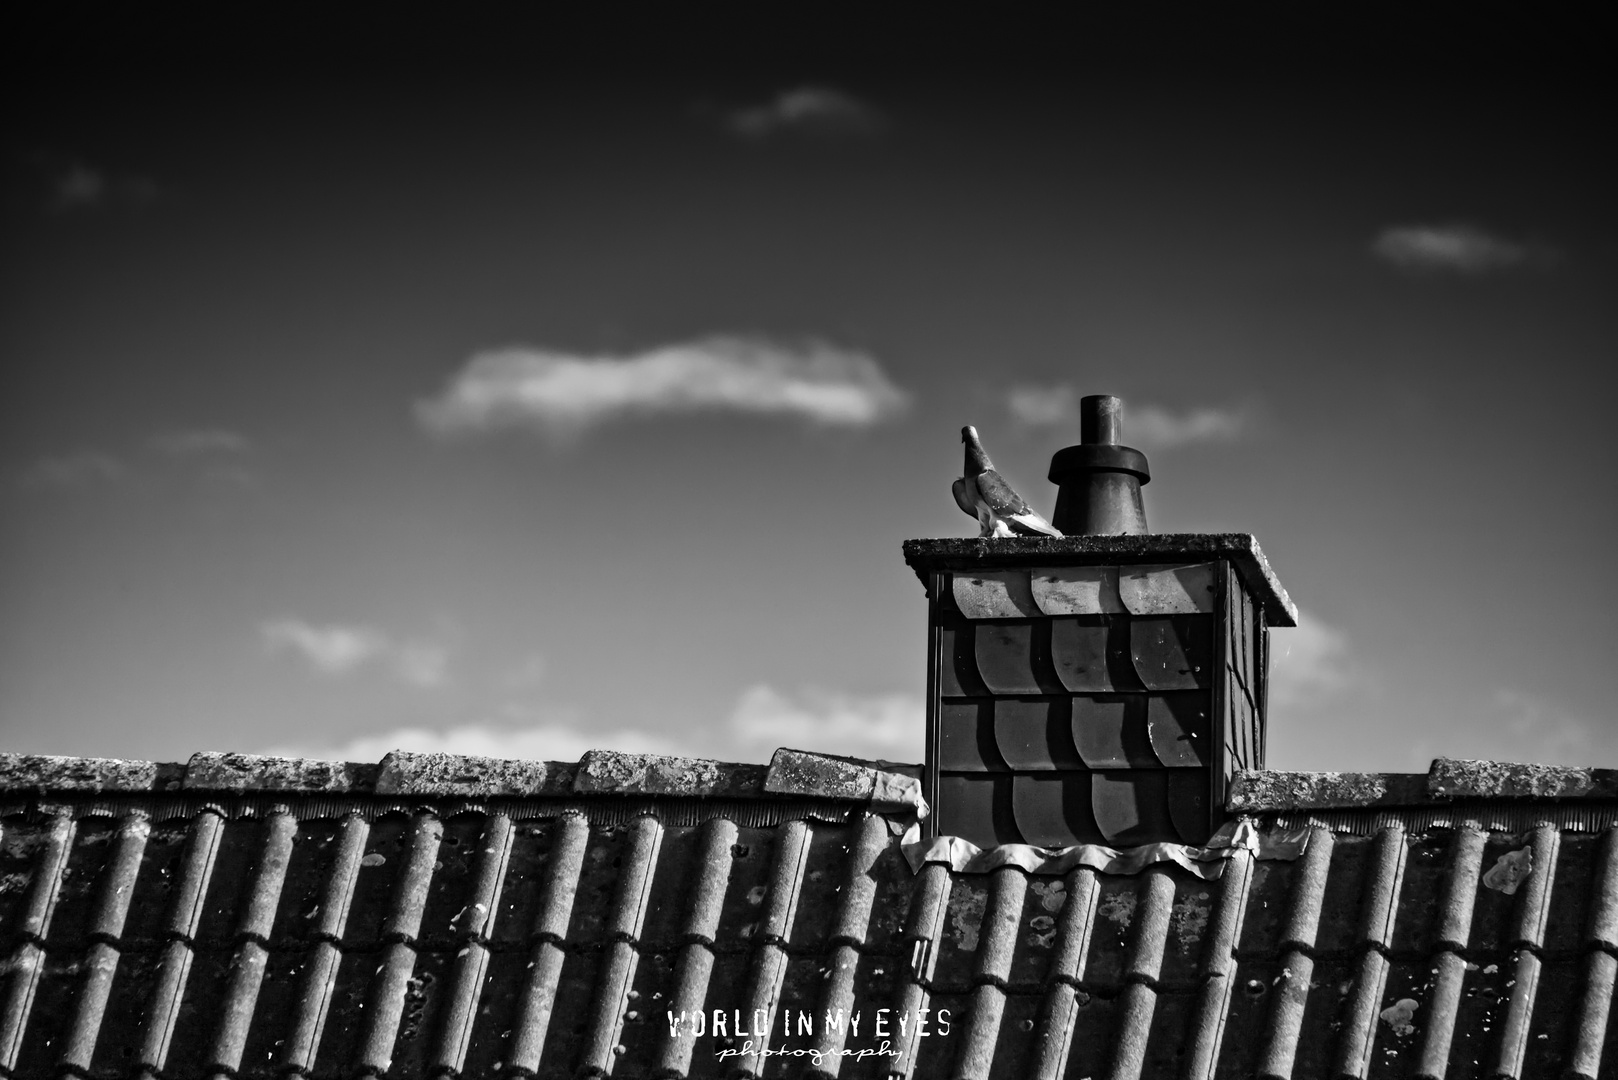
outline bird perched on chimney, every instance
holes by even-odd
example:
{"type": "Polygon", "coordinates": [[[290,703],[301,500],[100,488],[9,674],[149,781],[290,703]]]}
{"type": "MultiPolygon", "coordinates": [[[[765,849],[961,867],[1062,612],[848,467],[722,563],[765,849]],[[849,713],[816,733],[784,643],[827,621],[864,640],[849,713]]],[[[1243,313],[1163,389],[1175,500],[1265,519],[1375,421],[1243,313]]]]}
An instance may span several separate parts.
{"type": "Polygon", "coordinates": [[[1006,537],[1020,535],[1064,536],[1011,488],[994,468],[973,426],[962,428],[962,441],[965,445],[964,476],[955,481],[952,488],[956,502],[964,512],[977,518],[980,524],[980,537],[1006,537]]]}

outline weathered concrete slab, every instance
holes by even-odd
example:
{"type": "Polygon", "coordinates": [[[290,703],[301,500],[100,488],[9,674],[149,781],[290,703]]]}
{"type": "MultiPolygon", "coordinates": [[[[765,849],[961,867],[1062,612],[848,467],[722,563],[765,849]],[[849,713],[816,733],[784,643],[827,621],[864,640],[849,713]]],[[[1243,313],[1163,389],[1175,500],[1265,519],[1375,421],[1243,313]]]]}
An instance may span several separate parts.
{"type": "Polygon", "coordinates": [[[917,539],[904,541],[903,556],[926,588],[932,572],[976,573],[999,569],[1056,567],[1066,565],[1114,565],[1192,563],[1228,558],[1257,602],[1263,607],[1270,627],[1297,626],[1297,609],[1275,575],[1256,539],[1250,534],[1180,534],[1167,533],[1129,536],[1096,536],[988,538],[974,537],[917,539]]]}
{"type": "Polygon", "coordinates": [[[395,750],[383,758],[376,788],[379,794],[402,795],[452,795],[473,797],[563,795],[572,793],[577,766],[570,763],[518,760],[435,753],[418,753],[395,750]]]}
{"type": "Polygon", "coordinates": [[[1248,813],[1316,809],[1419,805],[1427,800],[1426,777],[1422,774],[1331,772],[1291,772],[1258,770],[1238,772],[1233,779],[1227,798],[1227,809],[1233,813],[1248,813]]]}
{"type": "Polygon", "coordinates": [[[377,771],[373,764],[220,752],[199,752],[187,762],[183,787],[189,790],[241,792],[255,791],[278,792],[327,792],[331,793],[369,791],[377,771]]]}
{"type": "Polygon", "coordinates": [[[1618,770],[1440,758],[1433,761],[1427,777],[1430,795],[1440,798],[1568,799],[1581,798],[1618,798],[1618,770]]]}

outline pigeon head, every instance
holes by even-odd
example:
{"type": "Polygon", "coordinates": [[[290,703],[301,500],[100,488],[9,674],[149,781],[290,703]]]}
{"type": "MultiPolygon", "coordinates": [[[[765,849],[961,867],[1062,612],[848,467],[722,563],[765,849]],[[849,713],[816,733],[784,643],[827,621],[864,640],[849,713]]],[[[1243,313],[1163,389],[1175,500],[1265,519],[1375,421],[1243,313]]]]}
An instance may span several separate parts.
{"type": "Polygon", "coordinates": [[[981,443],[974,427],[968,426],[962,428],[961,439],[965,446],[964,465],[964,475],[974,477],[993,469],[993,465],[981,443]]]}

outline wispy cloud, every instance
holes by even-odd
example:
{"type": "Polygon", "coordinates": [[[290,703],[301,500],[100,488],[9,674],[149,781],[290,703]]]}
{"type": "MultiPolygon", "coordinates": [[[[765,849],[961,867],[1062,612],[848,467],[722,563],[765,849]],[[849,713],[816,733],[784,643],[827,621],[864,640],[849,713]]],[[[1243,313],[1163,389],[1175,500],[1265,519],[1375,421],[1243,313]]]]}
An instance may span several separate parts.
{"type": "Polygon", "coordinates": [[[106,175],[80,162],[74,162],[57,172],[52,178],[52,205],[56,210],[101,206],[109,196],[111,185],[106,175]]]}
{"type": "Polygon", "coordinates": [[[465,724],[441,730],[409,727],[363,735],[335,744],[316,742],[286,743],[268,747],[259,752],[281,756],[375,763],[392,750],[528,760],[575,762],[591,749],[625,752],[692,756],[692,749],[665,737],[635,730],[593,728],[562,722],[522,728],[507,728],[490,724],[465,724]]]}
{"type": "Polygon", "coordinates": [[[673,735],[636,726],[616,727],[589,720],[563,707],[507,704],[493,711],[494,720],[435,729],[408,727],[368,734],[336,742],[313,740],[279,744],[259,751],[287,756],[374,762],[393,749],[533,760],[578,761],[589,749],[711,758],[742,762],[768,762],[775,749],[786,747],[880,760],[921,762],[925,708],[919,697],[900,693],[860,696],[810,688],[790,695],[761,683],[743,691],[726,722],[699,730],[685,730],[673,735]]]}
{"type": "Polygon", "coordinates": [[[253,486],[256,478],[239,463],[253,445],[244,435],[224,429],[192,429],[160,432],[146,440],[146,447],[174,461],[171,465],[156,465],[137,451],[123,456],[88,448],[41,457],[23,469],[19,475],[21,486],[44,489],[88,488],[116,483],[127,490],[147,491],[191,476],[229,490],[253,486]]]}
{"type": "Polygon", "coordinates": [[[1031,427],[1062,426],[1076,426],[1079,421],[1079,394],[1070,386],[1061,385],[1055,386],[1019,385],[1007,393],[1006,404],[1012,418],[1021,424],[1031,427]]]}
{"type": "MultiPolygon", "coordinates": [[[[1188,445],[1238,441],[1250,433],[1253,425],[1251,409],[1219,406],[1199,406],[1177,411],[1154,404],[1126,406],[1123,416],[1124,443],[1159,450],[1169,450],[1188,445]]],[[[1060,384],[1055,386],[1022,385],[1011,389],[1006,398],[1007,408],[1014,420],[1028,427],[1065,427],[1073,429],[1076,436],[1080,421],[1080,394],[1070,385],[1060,384]]]]}
{"type": "Polygon", "coordinates": [[[1476,275],[1532,264],[1544,266],[1556,260],[1556,251],[1541,245],[1515,242],[1498,236],[1474,225],[1450,224],[1446,225],[1408,225],[1385,228],[1372,242],[1371,251],[1378,258],[1404,270],[1427,272],[1448,272],[1476,275]]]}
{"type": "Polygon", "coordinates": [[[1140,445],[1168,450],[1185,445],[1234,442],[1247,434],[1251,425],[1250,414],[1244,410],[1209,406],[1195,407],[1178,412],[1158,406],[1148,405],[1125,413],[1131,432],[1130,438],[1140,445]]]}
{"type": "Polygon", "coordinates": [[[208,428],[166,431],[158,434],[151,439],[152,445],[161,452],[178,457],[206,455],[220,455],[241,454],[250,450],[251,442],[243,435],[226,429],[208,428]]]}
{"type": "Polygon", "coordinates": [[[513,690],[523,690],[530,689],[544,682],[549,672],[549,664],[546,657],[539,653],[531,653],[506,670],[500,681],[505,688],[513,690]]]}
{"type": "Polygon", "coordinates": [[[32,171],[43,188],[43,208],[56,213],[102,210],[120,207],[137,207],[149,204],[159,196],[159,186],[148,176],[94,165],[79,157],[45,149],[36,149],[15,154],[25,167],[32,171]]]}
{"type": "Polygon", "coordinates": [[[1271,631],[1271,661],[1269,700],[1272,710],[1307,709],[1319,707],[1347,690],[1355,678],[1358,670],[1346,634],[1306,612],[1300,611],[1297,627],[1271,631]]]}
{"type": "Polygon", "coordinates": [[[266,644],[272,651],[288,650],[300,655],[318,670],[328,674],[345,673],[382,654],[388,647],[387,638],[380,632],[368,627],[352,627],[336,625],[320,627],[295,619],[279,619],[262,624],[260,630],[266,644]]]}
{"type": "Polygon", "coordinates": [[[61,489],[76,488],[118,481],[128,473],[127,467],[120,459],[99,451],[86,449],[40,458],[23,470],[20,480],[24,487],[61,489]]]}
{"type": "Polygon", "coordinates": [[[926,706],[919,697],[898,693],[862,696],[809,688],[790,696],[771,686],[761,684],[745,689],[734,708],[729,725],[738,749],[749,749],[755,759],[764,760],[779,746],[841,755],[908,762],[922,761],[926,706]]]}
{"type": "Polygon", "coordinates": [[[379,665],[404,683],[425,688],[444,686],[449,682],[449,649],[440,643],[416,640],[397,641],[377,628],[363,625],[317,625],[295,618],[283,618],[262,623],[259,628],[264,645],[272,653],[288,652],[300,657],[318,672],[331,676],[344,675],[367,665],[379,665]]]}
{"type": "Polygon", "coordinates": [[[886,125],[886,118],[869,104],[844,91],[828,86],[806,85],[782,91],[766,102],[733,110],[724,117],[725,128],[733,134],[749,140],[761,140],[787,133],[840,137],[868,137],[880,133],[886,125]]]}
{"type": "Polygon", "coordinates": [[[904,410],[909,396],[892,383],[879,364],[868,355],[821,342],[790,346],[761,339],[719,336],[623,356],[589,356],[541,348],[516,347],[476,354],[437,396],[417,403],[417,418],[433,434],[454,435],[525,426],[566,438],[610,419],[627,416],[718,411],[795,416],[823,425],[868,426],[904,410]]]}
{"type": "Polygon", "coordinates": [[[393,645],[388,660],[393,671],[403,682],[422,687],[436,687],[446,685],[449,680],[449,650],[441,644],[418,641],[409,641],[393,645]]]}
{"type": "Polygon", "coordinates": [[[1495,711],[1505,719],[1507,735],[1518,749],[1510,755],[1518,760],[1544,762],[1588,763],[1595,740],[1596,725],[1587,717],[1574,715],[1553,700],[1507,688],[1495,690],[1492,701],[1495,711]]]}

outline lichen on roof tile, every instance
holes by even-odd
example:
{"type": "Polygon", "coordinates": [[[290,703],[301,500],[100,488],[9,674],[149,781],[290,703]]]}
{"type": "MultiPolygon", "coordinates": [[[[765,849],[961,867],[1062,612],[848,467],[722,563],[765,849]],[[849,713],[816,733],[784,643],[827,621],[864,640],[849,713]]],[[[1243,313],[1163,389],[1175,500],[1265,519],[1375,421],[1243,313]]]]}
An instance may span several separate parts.
{"type": "Polygon", "coordinates": [[[0,756],[0,788],[42,792],[117,791],[137,792],[161,790],[166,777],[162,774],[163,766],[156,762],[126,759],[6,754],[0,756]]]}
{"type": "Polygon", "coordinates": [[[871,799],[875,786],[875,770],[865,765],[828,755],[782,748],[773,755],[764,786],[765,792],[861,801],[871,799]]]}
{"type": "Polygon", "coordinates": [[[733,764],[707,759],[595,750],[586,753],[580,761],[574,782],[574,791],[583,794],[625,794],[703,797],[732,797],[755,796],[759,793],[766,770],[764,766],[733,764]]]}
{"type": "Polygon", "coordinates": [[[1428,788],[1432,796],[1443,798],[1555,798],[1618,798],[1618,770],[1564,767],[1548,765],[1439,758],[1434,760],[1428,774],[1428,788]]]}
{"type": "Polygon", "coordinates": [[[437,753],[418,753],[394,750],[383,758],[376,789],[379,794],[407,795],[430,794],[451,794],[477,797],[504,796],[559,795],[571,793],[577,766],[570,763],[504,759],[437,753]]]}
{"type": "Polygon", "coordinates": [[[764,791],[769,794],[866,802],[875,810],[909,812],[922,819],[927,818],[929,811],[916,768],[885,762],[873,762],[814,752],[781,748],[774,753],[764,784],[764,791]]]}
{"type": "Polygon", "coordinates": [[[1254,770],[1237,772],[1227,798],[1227,808],[1234,813],[1279,810],[1407,805],[1424,801],[1426,780],[1422,774],[1327,772],[1294,772],[1254,770]]]}
{"type": "Polygon", "coordinates": [[[369,774],[374,774],[375,766],[357,763],[221,752],[199,752],[191,757],[186,767],[184,787],[193,790],[244,792],[259,791],[349,792],[369,789],[369,774]]]}

